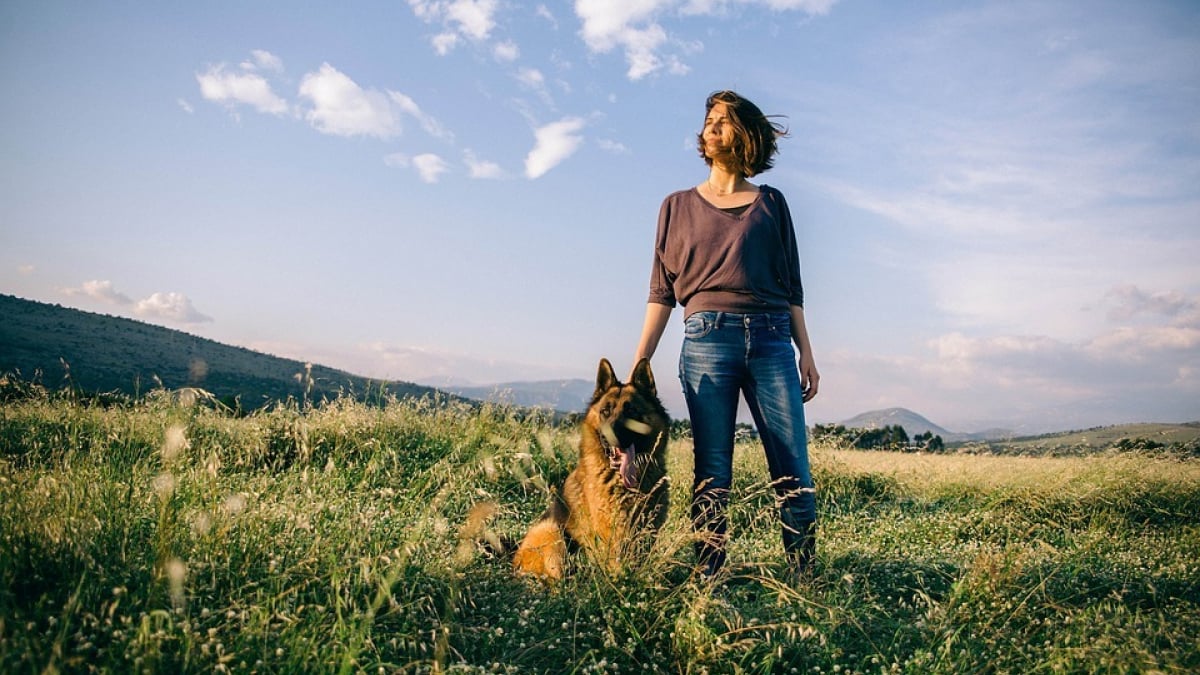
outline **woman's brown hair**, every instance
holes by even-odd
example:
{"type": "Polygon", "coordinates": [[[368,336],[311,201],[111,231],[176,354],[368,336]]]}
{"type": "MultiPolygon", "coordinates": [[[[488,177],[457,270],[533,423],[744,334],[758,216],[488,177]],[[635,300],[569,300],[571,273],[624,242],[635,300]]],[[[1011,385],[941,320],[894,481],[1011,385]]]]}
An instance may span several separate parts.
{"type": "Polygon", "coordinates": [[[733,91],[725,90],[711,93],[706,101],[706,116],[718,102],[726,104],[728,119],[734,131],[732,144],[719,150],[714,158],[706,155],[703,131],[698,134],[698,148],[701,156],[709,166],[716,160],[748,178],[769,170],[773,165],[773,156],[778,152],[777,139],[788,135],[787,127],[773,121],[752,102],[733,91]]]}

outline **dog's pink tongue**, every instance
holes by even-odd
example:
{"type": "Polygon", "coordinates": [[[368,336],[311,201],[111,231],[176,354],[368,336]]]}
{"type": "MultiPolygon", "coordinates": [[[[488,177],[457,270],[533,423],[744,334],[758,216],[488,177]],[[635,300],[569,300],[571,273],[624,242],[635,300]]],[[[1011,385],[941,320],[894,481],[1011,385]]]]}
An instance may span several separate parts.
{"type": "Polygon", "coordinates": [[[625,487],[632,490],[637,488],[636,461],[636,446],[632,444],[629,447],[623,450],[620,462],[619,472],[622,478],[625,487]]]}

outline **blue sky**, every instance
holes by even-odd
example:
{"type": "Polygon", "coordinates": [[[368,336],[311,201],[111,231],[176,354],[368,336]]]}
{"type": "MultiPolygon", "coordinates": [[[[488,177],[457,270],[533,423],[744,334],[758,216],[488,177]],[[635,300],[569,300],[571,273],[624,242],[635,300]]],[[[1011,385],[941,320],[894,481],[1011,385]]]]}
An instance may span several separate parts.
{"type": "MultiPolygon", "coordinates": [[[[592,377],[601,355],[627,373],[644,311],[655,219],[663,196],[705,179],[692,143],[710,90],[735,88],[791,126],[775,169],[757,179],[786,192],[799,230],[808,320],[823,391],[807,408],[810,421],[833,421],[880,407],[906,406],[955,431],[991,425],[1042,431],[1124,422],[1200,420],[1200,5],[1193,2],[873,2],[846,0],[581,0],[575,3],[457,0],[338,4],[278,2],[76,3],[13,0],[0,10],[0,292],[140,319],[226,342],[378,377],[433,383],[592,377]]],[[[683,417],[675,374],[682,314],[678,309],[653,364],[667,404],[683,417]]]]}

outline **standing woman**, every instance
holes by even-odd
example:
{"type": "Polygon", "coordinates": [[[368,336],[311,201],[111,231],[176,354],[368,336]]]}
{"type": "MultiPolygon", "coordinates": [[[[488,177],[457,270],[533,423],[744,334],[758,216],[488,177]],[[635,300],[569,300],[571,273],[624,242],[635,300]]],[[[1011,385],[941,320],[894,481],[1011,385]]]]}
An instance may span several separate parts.
{"type": "Polygon", "coordinates": [[[788,207],[780,190],[746,180],[771,168],[779,139],[787,130],[764,115],[752,102],[729,90],[708,96],[704,126],[698,137],[698,150],[710,169],[705,182],[665,197],[659,216],[647,310],[634,362],[653,356],[675,304],[684,305],[685,331],[679,368],[694,437],[694,490],[691,514],[698,537],[696,550],[702,573],[711,577],[724,566],[727,531],[726,512],[732,480],[734,436],[739,393],[745,397],[764,446],[782,523],[784,549],[791,571],[801,575],[809,571],[814,558],[816,522],[815,497],[809,464],[803,405],[817,394],[819,381],[805,324],[796,237],[788,207]],[[798,371],[792,344],[799,350],[798,371]]]}

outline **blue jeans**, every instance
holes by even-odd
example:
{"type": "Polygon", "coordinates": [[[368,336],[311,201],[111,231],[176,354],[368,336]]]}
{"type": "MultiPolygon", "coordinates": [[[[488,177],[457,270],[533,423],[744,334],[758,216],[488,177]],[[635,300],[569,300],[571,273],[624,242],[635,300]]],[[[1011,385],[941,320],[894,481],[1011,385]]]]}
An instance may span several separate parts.
{"type": "Polygon", "coordinates": [[[806,537],[811,539],[816,519],[815,497],[808,458],[802,391],[791,336],[790,315],[786,313],[739,314],[718,312],[696,312],[686,318],[680,362],[680,377],[688,407],[694,441],[693,525],[700,535],[696,552],[706,574],[714,574],[724,563],[727,532],[727,508],[732,479],[734,435],[739,393],[745,398],[764,447],[782,523],[784,550],[790,555],[801,555],[806,537]]]}

